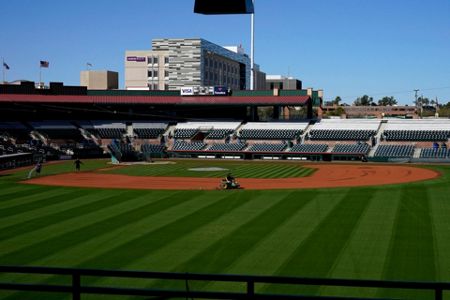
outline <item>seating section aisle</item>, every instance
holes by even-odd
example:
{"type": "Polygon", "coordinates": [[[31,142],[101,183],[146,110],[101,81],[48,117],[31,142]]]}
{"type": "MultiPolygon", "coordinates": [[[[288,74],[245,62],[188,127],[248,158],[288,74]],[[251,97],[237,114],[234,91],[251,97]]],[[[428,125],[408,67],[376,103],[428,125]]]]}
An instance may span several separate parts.
{"type": "Polygon", "coordinates": [[[328,149],[328,145],[324,144],[295,144],[290,150],[290,152],[307,153],[323,153],[327,151],[328,149]]]}
{"type": "Polygon", "coordinates": [[[246,144],[244,143],[223,143],[219,144],[214,144],[206,150],[210,151],[229,152],[238,152],[243,150],[246,146],[246,144]]]}
{"type": "Polygon", "coordinates": [[[447,141],[450,135],[450,119],[408,119],[404,120],[389,120],[381,136],[388,141],[447,141]]]}
{"type": "Polygon", "coordinates": [[[368,140],[375,135],[380,125],[381,120],[363,119],[324,119],[312,126],[311,130],[309,132],[308,138],[312,140],[356,140],[364,141],[368,140]]]}
{"type": "Polygon", "coordinates": [[[287,145],[285,144],[269,144],[263,143],[261,144],[254,144],[246,151],[253,152],[281,152],[285,149],[287,145]]]}
{"type": "Polygon", "coordinates": [[[366,154],[369,152],[370,148],[369,144],[363,143],[359,143],[361,144],[338,144],[333,148],[332,153],[349,153],[362,154],[366,154]]]}
{"type": "Polygon", "coordinates": [[[243,126],[239,133],[239,137],[245,140],[249,139],[258,140],[291,140],[299,138],[308,125],[305,121],[304,123],[248,123],[243,126]]]}
{"type": "Polygon", "coordinates": [[[412,145],[379,145],[374,155],[374,157],[382,157],[401,158],[410,158],[413,156],[415,147],[412,145]]]}

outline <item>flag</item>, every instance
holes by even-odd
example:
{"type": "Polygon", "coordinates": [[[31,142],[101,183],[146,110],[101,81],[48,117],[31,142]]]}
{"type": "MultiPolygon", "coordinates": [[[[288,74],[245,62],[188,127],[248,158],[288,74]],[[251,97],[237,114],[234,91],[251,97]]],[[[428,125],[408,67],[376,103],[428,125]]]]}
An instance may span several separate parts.
{"type": "Polygon", "coordinates": [[[92,64],[90,63],[86,63],[87,66],[92,67],[92,64]]]}
{"type": "Polygon", "coordinates": [[[40,61],[40,67],[43,68],[48,68],[49,66],[49,62],[47,61],[40,61]]]}
{"type": "Polygon", "coordinates": [[[11,69],[10,68],[9,65],[4,62],[3,63],[3,67],[7,70],[11,69]]]}

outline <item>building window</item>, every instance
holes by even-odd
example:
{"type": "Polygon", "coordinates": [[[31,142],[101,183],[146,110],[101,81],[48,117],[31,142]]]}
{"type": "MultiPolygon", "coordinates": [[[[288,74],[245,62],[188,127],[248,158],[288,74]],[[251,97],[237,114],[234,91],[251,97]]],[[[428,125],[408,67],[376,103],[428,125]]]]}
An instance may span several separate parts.
{"type": "Polygon", "coordinates": [[[165,84],[164,87],[165,90],[169,90],[169,85],[167,84],[165,84]]]}
{"type": "Polygon", "coordinates": [[[205,66],[208,66],[209,64],[209,59],[207,58],[205,58],[205,66]]]}
{"type": "Polygon", "coordinates": [[[152,57],[147,57],[147,63],[150,64],[152,63],[152,57]]]}
{"type": "Polygon", "coordinates": [[[152,72],[152,70],[148,70],[148,77],[158,77],[158,72],[157,70],[153,70],[152,72]]]}
{"type": "Polygon", "coordinates": [[[158,64],[158,57],[153,57],[153,64],[158,64]]]}
{"type": "Polygon", "coordinates": [[[164,71],[165,77],[169,77],[169,71],[165,70],[167,71],[164,71]]]}
{"type": "Polygon", "coordinates": [[[169,57],[164,57],[164,63],[167,64],[169,63],[169,57]]]}

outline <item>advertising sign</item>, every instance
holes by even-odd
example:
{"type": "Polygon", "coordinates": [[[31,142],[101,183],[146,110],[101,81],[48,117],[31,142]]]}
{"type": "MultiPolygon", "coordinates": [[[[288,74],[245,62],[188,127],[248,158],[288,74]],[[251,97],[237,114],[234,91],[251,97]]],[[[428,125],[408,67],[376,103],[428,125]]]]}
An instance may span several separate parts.
{"type": "Polygon", "coordinates": [[[226,96],[227,94],[227,88],[225,87],[214,87],[214,95],[222,96],[226,96]]]}
{"type": "Polygon", "coordinates": [[[127,61],[143,62],[147,61],[146,60],[146,58],[145,57],[129,56],[127,57],[127,61]]]}
{"type": "Polygon", "coordinates": [[[179,90],[181,91],[181,96],[195,95],[194,94],[194,88],[192,87],[183,87],[179,90]]]}

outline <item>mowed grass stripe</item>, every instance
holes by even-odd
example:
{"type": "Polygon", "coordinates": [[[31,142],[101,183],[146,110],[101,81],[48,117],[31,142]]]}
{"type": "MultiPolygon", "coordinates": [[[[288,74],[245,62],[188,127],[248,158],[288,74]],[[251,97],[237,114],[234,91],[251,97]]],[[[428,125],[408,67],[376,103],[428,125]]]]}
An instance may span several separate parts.
{"type": "MultiPolygon", "coordinates": [[[[402,187],[401,191],[400,206],[397,212],[396,221],[394,224],[390,248],[387,254],[387,261],[385,266],[383,279],[390,280],[417,281],[434,281],[436,277],[435,255],[433,230],[430,214],[430,206],[427,188],[421,185],[409,186],[402,187]]],[[[379,295],[383,297],[404,298],[419,297],[423,300],[431,296],[429,292],[393,290],[384,289],[379,291],[379,295]]]]}
{"type": "MultiPolygon", "coordinates": [[[[52,218],[48,218],[50,221],[43,220],[42,226],[37,224],[32,228],[25,226],[24,231],[12,236],[8,239],[2,239],[0,251],[0,260],[5,261],[14,257],[19,257],[22,255],[25,260],[35,256],[32,252],[37,252],[38,245],[42,246],[43,250],[48,245],[46,241],[52,238],[56,238],[61,237],[61,241],[55,243],[60,244],[65,240],[71,238],[65,233],[84,224],[79,219],[86,214],[91,214],[101,209],[112,205],[129,201],[134,198],[133,194],[128,194],[125,198],[125,192],[120,193],[115,193],[106,198],[92,199],[87,203],[75,208],[55,214],[52,218]],[[66,227],[65,224],[71,224],[71,227],[66,227]]],[[[10,235],[6,233],[5,235],[10,235]]]]}
{"type": "Polygon", "coordinates": [[[282,165],[275,165],[271,166],[268,166],[264,172],[260,173],[259,178],[275,178],[277,177],[276,174],[282,173],[286,172],[286,168],[282,165]]]}
{"type": "Polygon", "coordinates": [[[178,205],[182,201],[180,198],[174,197],[177,192],[169,195],[161,193],[159,197],[154,197],[154,201],[144,201],[148,196],[140,194],[133,197],[128,194],[129,199],[118,203],[112,202],[110,206],[106,206],[103,211],[90,213],[90,218],[88,215],[80,217],[80,226],[73,229],[69,228],[61,234],[48,239],[43,240],[20,250],[7,256],[1,257],[1,259],[20,260],[21,264],[27,264],[44,258],[87,241],[90,239],[94,239],[113,230],[122,228],[132,222],[137,222],[142,219],[147,218],[168,208],[178,205]],[[26,261],[23,260],[26,256],[26,261]]]}
{"type": "MultiPolygon", "coordinates": [[[[29,185],[24,185],[12,183],[13,184],[15,188],[13,190],[3,194],[0,194],[1,200],[0,205],[4,204],[8,205],[12,202],[10,201],[19,198],[33,196],[40,194],[44,194],[45,195],[48,190],[46,187],[40,186],[34,186],[30,189],[29,185]]],[[[0,207],[0,212],[2,208],[3,209],[1,205],[0,207]]]]}
{"type": "Polygon", "coordinates": [[[67,189],[65,193],[43,198],[32,202],[26,203],[20,203],[14,206],[9,207],[0,209],[0,217],[7,217],[11,216],[35,209],[55,204],[63,202],[68,201],[75,198],[80,197],[86,194],[86,191],[82,189],[67,189]]]}
{"type": "MultiPolygon", "coordinates": [[[[111,196],[111,191],[107,190],[98,190],[98,193],[91,194],[88,190],[83,196],[64,201],[46,206],[38,207],[37,208],[2,218],[0,225],[0,229],[12,226],[21,226],[18,224],[45,216],[51,217],[52,214],[80,206],[86,203],[93,202],[93,200],[105,198],[111,196]]],[[[61,196],[67,193],[67,190],[49,188],[48,197],[54,197],[58,195],[61,196]]],[[[30,202],[44,199],[45,195],[40,194],[35,197],[19,198],[18,197],[17,202],[23,202],[25,201],[30,202]]]]}
{"type": "Polygon", "coordinates": [[[110,249],[99,257],[94,257],[89,260],[84,262],[81,266],[94,266],[114,268],[121,268],[144,256],[150,252],[158,250],[168,243],[180,238],[185,235],[204,226],[206,226],[224,214],[233,211],[245,203],[245,198],[241,198],[242,193],[233,193],[228,195],[225,199],[221,199],[214,201],[210,204],[191,213],[183,216],[182,215],[175,218],[168,224],[159,228],[154,229],[150,228],[141,235],[118,246],[110,249]]]}
{"type": "Polygon", "coordinates": [[[428,189],[428,196],[430,200],[430,214],[432,217],[432,228],[435,241],[436,258],[437,263],[435,264],[436,268],[436,281],[450,281],[450,236],[449,232],[450,226],[450,205],[448,193],[446,187],[441,185],[432,189],[428,189]]]}
{"type": "Polygon", "coordinates": [[[2,201],[0,204],[0,209],[2,209],[9,208],[14,206],[21,205],[35,201],[44,199],[49,197],[50,196],[60,195],[66,193],[68,189],[55,187],[56,188],[50,187],[51,188],[41,187],[43,192],[39,193],[28,194],[24,196],[11,198],[8,200],[2,201]]]}
{"type": "MultiPolygon", "coordinates": [[[[367,207],[370,201],[370,197],[365,190],[357,189],[352,189],[346,195],[346,197],[339,202],[328,216],[310,235],[296,250],[286,261],[284,265],[278,270],[277,274],[285,276],[325,277],[329,273],[341,251],[343,250],[347,242],[352,236],[362,214],[367,207]]],[[[299,292],[307,294],[314,294],[318,292],[318,287],[298,287],[294,286],[284,287],[276,286],[278,287],[268,287],[269,292],[299,292]]]]}
{"type": "MultiPolygon", "coordinates": [[[[368,189],[367,192],[373,194],[372,200],[362,216],[360,221],[353,235],[337,259],[332,270],[326,277],[335,278],[343,278],[370,279],[377,280],[382,278],[390,241],[392,237],[392,231],[399,206],[401,193],[399,189],[387,189],[379,187],[377,188],[368,189]]],[[[358,298],[369,297],[375,297],[377,289],[363,289],[339,287],[325,287],[320,289],[320,295],[346,296],[358,298]]]]}
{"type": "Polygon", "coordinates": [[[218,273],[222,270],[227,267],[236,259],[248,251],[272,232],[277,229],[277,227],[288,219],[307,204],[310,199],[298,199],[296,194],[292,192],[284,195],[279,199],[275,198],[272,206],[260,211],[255,217],[250,219],[238,228],[224,236],[219,240],[194,257],[184,265],[176,267],[173,271],[209,273],[218,273]]]}
{"type": "MultiPolygon", "coordinates": [[[[289,192],[278,193],[263,191],[252,191],[243,205],[230,212],[222,214],[221,216],[206,226],[201,227],[168,243],[161,248],[155,251],[150,251],[143,257],[124,267],[126,269],[150,269],[154,271],[170,271],[176,266],[180,266],[185,264],[202,253],[208,248],[215,244],[224,236],[228,236],[247,224],[249,219],[254,219],[260,216],[263,212],[273,209],[275,205],[287,197],[289,197],[289,192]]],[[[117,283],[117,280],[110,280],[101,282],[103,283],[117,283]]]]}
{"type": "Polygon", "coordinates": [[[125,202],[133,198],[128,199],[127,194],[123,193],[116,194],[111,196],[111,191],[101,193],[89,194],[82,193],[82,196],[71,194],[65,196],[65,201],[61,203],[51,205],[25,213],[30,217],[26,218],[25,219],[24,214],[16,215],[22,220],[19,222],[4,222],[10,226],[3,227],[0,233],[0,241],[1,241],[37,230],[40,230],[48,226],[82,216],[88,213],[94,212],[108,206],[112,206],[116,204],[125,202]]]}
{"type": "MultiPolygon", "coordinates": [[[[263,241],[265,237],[273,232],[282,224],[288,220],[299,211],[310,201],[311,197],[307,198],[299,199],[297,194],[292,192],[285,195],[271,206],[261,211],[255,216],[202,251],[183,264],[176,267],[171,271],[180,272],[209,273],[221,273],[231,265],[236,260],[263,241]]],[[[206,284],[197,281],[192,288],[200,289],[206,284]]],[[[163,282],[155,284],[159,287],[167,287],[163,282]]]]}
{"type": "MultiPolygon", "coordinates": [[[[301,244],[329,214],[340,201],[345,198],[346,192],[344,191],[338,194],[324,190],[320,191],[314,190],[305,190],[303,191],[293,191],[292,197],[294,201],[307,201],[304,207],[278,226],[274,231],[267,235],[253,248],[237,258],[225,269],[221,272],[229,274],[241,274],[272,275],[283,266],[285,262],[296,250],[301,244]]],[[[215,283],[210,285],[206,288],[218,289],[231,288],[230,283],[215,283]]],[[[264,289],[264,285],[257,285],[256,288],[259,292],[264,289]]],[[[237,284],[233,286],[237,291],[243,287],[237,284]]]]}

